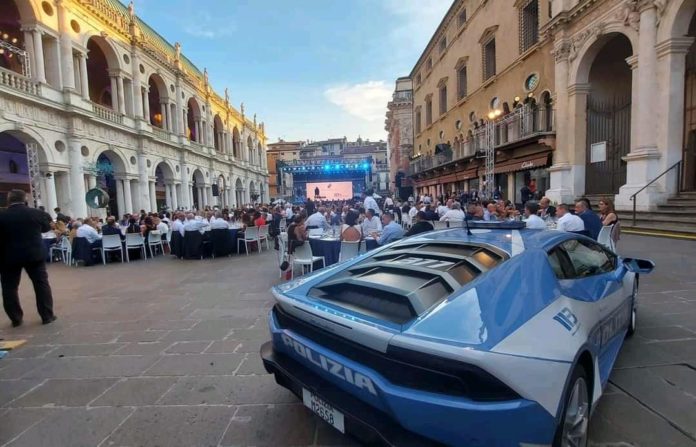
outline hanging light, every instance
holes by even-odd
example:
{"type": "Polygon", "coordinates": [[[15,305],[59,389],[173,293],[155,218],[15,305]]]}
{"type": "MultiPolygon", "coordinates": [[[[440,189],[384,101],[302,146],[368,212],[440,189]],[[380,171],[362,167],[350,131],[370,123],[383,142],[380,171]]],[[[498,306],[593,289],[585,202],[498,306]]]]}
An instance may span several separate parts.
{"type": "Polygon", "coordinates": [[[0,49],[0,54],[4,54],[5,50],[1,48],[0,49]]]}
{"type": "Polygon", "coordinates": [[[7,40],[9,36],[7,33],[4,33],[2,36],[4,40],[7,40]]]}
{"type": "Polygon", "coordinates": [[[15,44],[19,41],[18,40],[15,36],[15,38],[12,38],[12,43],[15,44]]]}

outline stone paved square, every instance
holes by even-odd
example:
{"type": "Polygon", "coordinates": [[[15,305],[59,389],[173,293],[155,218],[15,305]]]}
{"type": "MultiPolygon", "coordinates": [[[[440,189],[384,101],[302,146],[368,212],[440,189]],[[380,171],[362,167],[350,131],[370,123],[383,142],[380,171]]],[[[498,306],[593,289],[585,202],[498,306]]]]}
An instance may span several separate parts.
{"type": "MultiPolygon", "coordinates": [[[[347,446],[356,444],[313,416],[294,395],[278,385],[264,370],[258,354],[259,346],[268,339],[266,315],[273,302],[267,289],[279,282],[275,252],[202,261],[181,261],[161,257],[151,261],[80,268],[51,265],[49,272],[54,290],[58,322],[42,327],[32,305],[33,294],[25,277],[21,290],[26,313],[26,326],[13,330],[7,321],[0,322],[0,339],[24,338],[28,342],[0,362],[0,446],[26,447],[121,446],[347,446]]],[[[696,279],[692,276],[696,258],[696,243],[625,235],[619,248],[623,254],[653,258],[658,265],[654,274],[641,280],[638,333],[625,344],[591,426],[592,446],[696,446],[696,373],[696,279]]]]}

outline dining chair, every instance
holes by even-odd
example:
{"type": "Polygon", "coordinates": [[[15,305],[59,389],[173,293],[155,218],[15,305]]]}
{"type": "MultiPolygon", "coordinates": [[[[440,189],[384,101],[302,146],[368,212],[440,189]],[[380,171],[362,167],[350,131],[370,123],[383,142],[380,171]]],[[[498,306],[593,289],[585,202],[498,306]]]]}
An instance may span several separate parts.
{"type": "Polygon", "coordinates": [[[162,235],[160,231],[150,231],[148,234],[148,238],[147,243],[150,253],[150,257],[154,259],[154,248],[159,247],[164,255],[164,248],[162,239],[162,235]]]}
{"type": "Polygon", "coordinates": [[[71,245],[68,236],[62,236],[60,242],[52,246],[49,251],[49,255],[52,261],[55,252],[58,251],[60,254],[62,262],[68,265],[72,264],[71,256],[72,252],[71,245]]]}
{"type": "Polygon", "coordinates": [[[312,272],[314,267],[314,262],[322,261],[322,267],[325,267],[325,260],[324,256],[314,256],[309,241],[305,241],[305,243],[296,247],[292,255],[291,272],[291,278],[295,277],[294,276],[295,265],[302,265],[303,273],[304,275],[305,267],[309,266],[310,273],[312,272]]]}
{"type": "Polygon", "coordinates": [[[360,248],[361,241],[353,241],[355,242],[347,241],[341,241],[340,251],[339,258],[339,263],[353,258],[358,256],[360,248]]]}
{"type": "Polygon", "coordinates": [[[247,227],[244,233],[244,237],[238,239],[238,249],[239,251],[239,246],[243,243],[245,247],[247,256],[249,254],[249,243],[257,243],[258,248],[258,252],[261,253],[261,250],[259,238],[259,227],[247,227]]]}
{"type": "Polygon", "coordinates": [[[260,242],[265,242],[266,248],[268,250],[270,249],[269,244],[269,225],[267,224],[259,227],[259,235],[258,233],[259,244],[260,246],[260,242]]]}
{"type": "Polygon", "coordinates": [[[101,247],[103,264],[106,265],[106,252],[112,252],[116,251],[120,253],[122,264],[124,261],[123,245],[120,236],[116,234],[110,235],[104,235],[102,238],[102,245],[101,247]]]}
{"type": "Polygon", "coordinates": [[[125,238],[125,245],[126,261],[130,263],[129,254],[129,249],[140,249],[144,260],[147,260],[145,245],[145,241],[142,235],[138,233],[126,233],[125,238]]]}

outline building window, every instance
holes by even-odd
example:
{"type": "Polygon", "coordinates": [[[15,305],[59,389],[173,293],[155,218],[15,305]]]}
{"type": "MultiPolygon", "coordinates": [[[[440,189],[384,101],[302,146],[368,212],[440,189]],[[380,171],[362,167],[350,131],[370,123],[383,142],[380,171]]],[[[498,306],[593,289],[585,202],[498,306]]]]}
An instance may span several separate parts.
{"type": "Polygon", "coordinates": [[[13,160],[10,160],[9,163],[9,173],[12,174],[17,174],[18,172],[18,167],[17,163],[13,160]]]}
{"type": "Polygon", "coordinates": [[[446,113],[447,111],[447,86],[445,85],[441,85],[439,89],[439,114],[442,115],[446,113]]]}
{"type": "Polygon", "coordinates": [[[416,84],[419,85],[421,84],[422,80],[422,76],[419,72],[416,76],[416,84]]]}
{"type": "Polygon", "coordinates": [[[467,13],[466,9],[462,9],[459,14],[458,17],[458,26],[460,27],[464,25],[466,23],[467,19],[467,13]]]}
{"type": "Polygon", "coordinates": [[[538,0],[531,0],[519,11],[520,17],[519,23],[520,29],[520,50],[522,54],[527,51],[539,41],[539,11],[538,0]]]}
{"type": "Polygon", "coordinates": [[[416,128],[416,132],[417,134],[421,132],[421,113],[420,106],[416,111],[415,115],[415,119],[416,123],[415,124],[416,128]]]}
{"type": "Polygon", "coordinates": [[[483,46],[483,77],[485,81],[496,75],[496,48],[495,37],[486,42],[483,46]]]}
{"type": "Polygon", "coordinates": [[[457,76],[457,96],[459,100],[467,96],[467,67],[463,66],[458,69],[457,76]]]}
{"type": "Polygon", "coordinates": [[[432,124],[432,97],[430,97],[426,99],[426,119],[425,117],[426,122],[426,126],[428,126],[432,124]]]}
{"type": "Polygon", "coordinates": [[[446,37],[444,37],[440,40],[439,45],[439,50],[440,54],[444,53],[447,47],[447,42],[446,37]]]}
{"type": "Polygon", "coordinates": [[[426,66],[426,67],[428,71],[432,70],[433,65],[433,61],[431,56],[427,61],[426,66]]]}

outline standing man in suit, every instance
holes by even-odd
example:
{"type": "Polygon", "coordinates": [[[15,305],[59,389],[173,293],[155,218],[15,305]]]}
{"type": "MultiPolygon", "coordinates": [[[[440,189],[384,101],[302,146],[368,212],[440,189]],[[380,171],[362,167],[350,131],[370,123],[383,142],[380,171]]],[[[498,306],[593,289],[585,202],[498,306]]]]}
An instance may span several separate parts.
{"type": "Polygon", "coordinates": [[[12,322],[13,328],[21,325],[23,321],[23,311],[20,304],[18,292],[22,269],[26,271],[33,284],[36,297],[37,309],[44,325],[56,320],[53,310],[53,300],[45,264],[46,256],[41,234],[50,230],[51,217],[46,213],[37,209],[28,208],[26,201],[26,193],[21,190],[12,190],[8,195],[8,208],[0,214],[0,276],[4,309],[12,322]]]}

